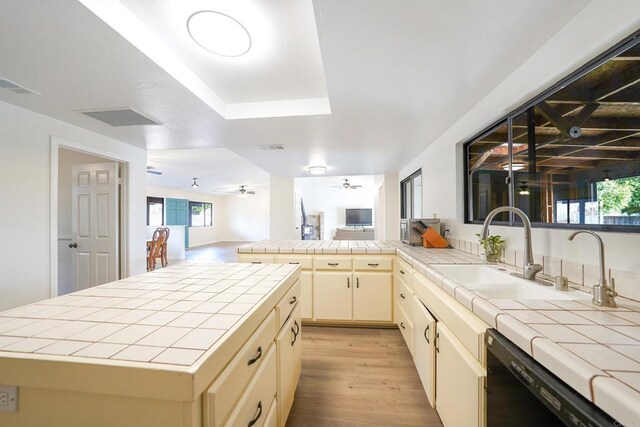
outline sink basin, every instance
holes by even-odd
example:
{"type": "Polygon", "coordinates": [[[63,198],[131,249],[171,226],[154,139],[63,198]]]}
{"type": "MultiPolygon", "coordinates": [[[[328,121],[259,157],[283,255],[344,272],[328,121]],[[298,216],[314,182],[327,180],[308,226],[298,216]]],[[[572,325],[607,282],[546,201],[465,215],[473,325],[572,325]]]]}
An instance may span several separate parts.
{"type": "Polygon", "coordinates": [[[554,287],[541,285],[535,282],[516,277],[511,275],[512,271],[498,266],[488,265],[433,265],[432,268],[459,283],[464,287],[488,299],[510,299],[533,300],[586,300],[591,298],[590,294],[576,290],[564,291],[557,291],[554,287]]]}

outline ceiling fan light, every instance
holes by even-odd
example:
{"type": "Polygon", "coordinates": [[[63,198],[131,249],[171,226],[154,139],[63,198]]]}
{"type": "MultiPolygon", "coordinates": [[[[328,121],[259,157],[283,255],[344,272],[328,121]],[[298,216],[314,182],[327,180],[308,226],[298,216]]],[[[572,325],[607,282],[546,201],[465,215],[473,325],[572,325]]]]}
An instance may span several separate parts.
{"type": "Polygon", "coordinates": [[[327,167],[325,166],[311,166],[309,167],[308,168],[308,172],[313,175],[321,175],[326,173],[327,171],[327,167]]]}

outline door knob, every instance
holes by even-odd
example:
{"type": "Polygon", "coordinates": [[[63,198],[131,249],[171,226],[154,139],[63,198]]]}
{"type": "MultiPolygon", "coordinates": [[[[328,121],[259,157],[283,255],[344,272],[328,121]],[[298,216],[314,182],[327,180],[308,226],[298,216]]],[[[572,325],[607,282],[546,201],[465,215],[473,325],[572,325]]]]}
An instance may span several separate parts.
{"type": "Polygon", "coordinates": [[[70,243],[69,246],[68,244],[69,248],[77,248],[78,246],[76,242],[72,242],[74,243],[70,243]]]}

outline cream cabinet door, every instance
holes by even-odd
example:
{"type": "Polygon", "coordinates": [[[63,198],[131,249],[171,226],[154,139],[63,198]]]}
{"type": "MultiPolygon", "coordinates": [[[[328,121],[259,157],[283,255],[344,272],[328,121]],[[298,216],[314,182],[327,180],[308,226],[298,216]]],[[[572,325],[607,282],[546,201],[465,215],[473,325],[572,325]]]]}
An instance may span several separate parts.
{"type": "Polygon", "coordinates": [[[354,294],[353,298],[353,319],[367,321],[393,321],[392,308],[392,302],[393,282],[391,273],[359,273],[354,275],[355,286],[353,289],[354,294]]]}
{"type": "Polygon", "coordinates": [[[301,369],[301,344],[300,305],[298,304],[294,310],[293,314],[285,324],[276,339],[277,356],[278,362],[277,385],[277,399],[279,407],[278,413],[279,425],[284,426],[292,405],[301,369]]]}
{"type": "Polygon", "coordinates": [[[435,406],[435,352],[434,339],[435,335],[436,321],[425,307],[417,296],[413,296],[413,346],[414,350],[413,355],[415,365],[429,401],[433,408],[435,406]]]}
{"type": "Polygon", "coordinates": [[[436,354],[437,369],[436,380],[436,409],[445,427],[476,427],[485,425],[485,414],[484,407],[486,400],[484,385],[486,377],[486,372],[459,341],[455,337],[450,330],[440,322],[437,323],[436,354]]]}
{"type": "Polygon", "coordinates": [[[307,272],[303,271],[301,274],[301,304],[302,318],[307,319],[313,319],[313,275],[311,272],[307,272]]]}
{"type": "Polygon", "coordinates": [[[313,311],[314,319],[319,320],[352,320],[352,302],[353,298],[352,287],[353,278],[351,272],[315,272],[313,278],[313,311]]]}

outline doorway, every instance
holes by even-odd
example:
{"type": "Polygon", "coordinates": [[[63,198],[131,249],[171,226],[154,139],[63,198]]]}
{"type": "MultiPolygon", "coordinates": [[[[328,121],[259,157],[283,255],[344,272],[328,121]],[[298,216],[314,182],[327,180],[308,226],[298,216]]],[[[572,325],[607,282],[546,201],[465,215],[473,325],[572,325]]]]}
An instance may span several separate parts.
{"type": "Polygon", "coordinates": [[[116,160],[90,153],[59,146],[57,153],[57,295],[61,295],[117,280],[123,277],[122,265],[123,243],[122,228],[125,185],[126,164],[116,160]]]}

